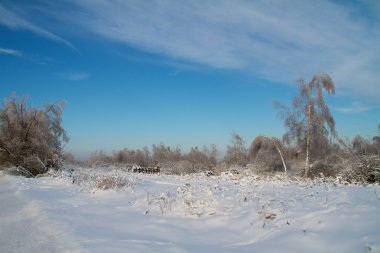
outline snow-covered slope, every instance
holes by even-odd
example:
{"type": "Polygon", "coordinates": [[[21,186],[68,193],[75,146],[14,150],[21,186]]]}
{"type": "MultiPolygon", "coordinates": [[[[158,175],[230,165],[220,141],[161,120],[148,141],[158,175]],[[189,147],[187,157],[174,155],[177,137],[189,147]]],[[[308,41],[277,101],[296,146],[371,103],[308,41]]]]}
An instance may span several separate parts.
{"type": "Polygon", "coordinates": [[[237,180],[218,177],[149,175],[115,172],[92,172],[83,176],[87,172],[85,170],[73,177],[48,177],[32,179],[6,176],[0,177],[0,252],[260,252],[380,252],[380,187],[376,185],[360,186],[336,184],[332,182],[315,181],[259,180],[253,177],[244,177],[237,180]],[[97,180],[111,177],[120,181],[119,190],[99,190],[101,185],[93,183],[97,180]]]}

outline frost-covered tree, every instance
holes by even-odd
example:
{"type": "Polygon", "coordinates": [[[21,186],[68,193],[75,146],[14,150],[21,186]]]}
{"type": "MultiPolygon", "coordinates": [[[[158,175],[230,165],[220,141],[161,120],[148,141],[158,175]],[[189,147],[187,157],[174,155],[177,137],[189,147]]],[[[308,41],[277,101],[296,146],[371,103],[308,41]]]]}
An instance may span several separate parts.
{"type": "Polygon", "coordinates": [[[280,111],[280,115],[284,120],[284,124],[287,130],[284,136],[284,141],[289,144],[293,143],[305,153],[305,161],[304,176],[307,176],[309,172],[309,165],[311,161],[325,157],[329,153],[330,137],[337,137],[337,133],[335,127],[335,122],[325,101],[323,95],[324,91],[331,95],[335,95],[335,87],[333,81],[329,75],[321,74],[323,75],[314,75],[310,82],[306,82],[302,78],[295,81],[299,89],[299,95],[293,99],[292,108],[291,110],[278,103],[274,104],[280,111]]]}
{"type": "Polygon", "coordinates": [[[283,168],[285,173],[287,173],[287,168],[283,154],[283,147],[282,143],[279,139],[275,137],[271,137],[260,135],[255,138],[252,143],[249,152],[250,157],[255,161],[258,160],[262,160],[268,166],[272,167],[272,169],[278,166],[278,164],[281,164],[283,168]]]}
{"type": "Polygon", "coordinates": [[[368,155],[370,154],[372,150],[371,144],[369,140],[359,135],[356,135],[352,140],[352,147],[354,154],[359,155],[368,155]]]}
{"type": "Polygon", "coordinates": [[[112,159],[111,159],[113,163],[117,163],[118,164],[122,163],[133,164],[139,165],[145,167],[149,166],[151,161],[149,149],[145,147],[141,150],[139,149],[135,150],[131,150],[127,148],[122,149],[124,150],[113,151],[112,159]]]}
{"type": "Polygon", "coordinates": [[[57,104],[45,104],[43,109],[35,109],[28,103],[26,97],[18,98],[15,94],[11,97],[4,100],[3,106],[0,110],[0,163],[5,164],[10,164],[25,169],[28,176],[34,176],[38,174],[46,172],[49,167],[59,167],[62,154],[63,144],[68,141],[68,137],[62,126],[62,121],[61,117],[63,108],[63,103],[57,104]]]}
{"type": "Polygon", "coordinates": [[[217,150],[215,145],[211,145],[210,149],[206,147],[205,145],[201,151],[196,145],[196,147],[192,147],[190,151],[184,158],[191,163],[192,167],[192,172],[196,172],[200,170],[204,170],[209,169],[214,166],[215,166],[216,162],[216,160],[217,150]]]}
{"type": "Polygon", "coordinates": [[[197,146],[196,147],[192,147],[190,151],[186,156],[187,160],[191,163],[193,172],[196,172],[198,169],[198,167],[204,166],[207,160],[207,156],[202,152],[201,152],[197,146]]]}
{"type": "Polygon", "coordinates": [[[227,146],[227,149],[226,154],[224,160],[225,160],[227,164],[244,166],[247,164],[248,160],[248,154],[247,150],[245,146],[245,141],[243,137],[236,133],[232,134],[231,144],[227,146]]]}
{"type": "Polygon", "coordinates": [[[152,145],[152,161],[154,165],[156,165],[169,162],[176,162],[181,160],[181,149],[178,145],[176,148],[171,148],[170,146],[166,146],[162,143],[159,145],[152,145]]]}
{"type": "Polygon", "coordinates": [[[203,153],[207,156],[209,164],[215,166],[217,162],[218,149],[217,148],[215,144],[212,144],[209,149],[207,146],[204,146],[203,149],[203,153]]]}
{"type": "Polygon", "coordinates": [[[376,136],[372,138],[373,142],[373,145],[376,151],[377,155],[380,155],[380,136],[376,136]]]}

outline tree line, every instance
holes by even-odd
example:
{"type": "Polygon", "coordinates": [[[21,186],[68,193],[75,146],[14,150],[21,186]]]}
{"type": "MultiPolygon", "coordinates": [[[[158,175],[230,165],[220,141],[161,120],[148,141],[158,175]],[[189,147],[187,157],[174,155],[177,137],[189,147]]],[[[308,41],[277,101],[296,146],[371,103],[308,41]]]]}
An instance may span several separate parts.
{"type": "MultiPolygon", "coordinates": [[[[308,82],[301,78],[295,81],[298,88],[299,93],[292,101],[290,107],[274,101],[274,105],[278,112],[278,117],[283,121],[286,131],[281,138],[263,135],[258,136],[247,145],[245,140],[241,135],[234,133],[223,157],[215,145],[200,147],[192,147],[187,153],[183,153],[180,146],[173,147],[167,146],[162,143],[135,150],[125,148],[109,154],[103,151],[96,151],[92,153],[87,165],[95,166],[105,164],[133,164],[145,167],[159,165],[164,168],[170,173],[194,173],[204,171],[210,171],[216,174],[233,167],[238,170],[252,169],[256,172],[265,172],[282,171],[307,177],[344,175],[348,178],[359,178],[364,181],[371,182],[380,182],[380,136],[376,136],[371,139],[367,139],[359,135],[350,140],[340,138],[336,129],[334,119],[324,98],[325,95],[335,95],[335,84],[329,75],[322,74],[313,76],[308,82]]],[[[60,168],[63,161],[70,162],[75,162],[73,155],[64,152],[63,148],[69,137],[62,126],[61,116],[63,108],[63,103],[47,104],[41,109],[32,108],[25,97],[19,98],[14,95],[4,101],[3,106],[0,110],[0,163],[1,167],[15,166],[29,176],[34,176],[45,172],[50,168],[60,168]]],[[[380,134],[380,123],[378,129],[380,134]]]]}

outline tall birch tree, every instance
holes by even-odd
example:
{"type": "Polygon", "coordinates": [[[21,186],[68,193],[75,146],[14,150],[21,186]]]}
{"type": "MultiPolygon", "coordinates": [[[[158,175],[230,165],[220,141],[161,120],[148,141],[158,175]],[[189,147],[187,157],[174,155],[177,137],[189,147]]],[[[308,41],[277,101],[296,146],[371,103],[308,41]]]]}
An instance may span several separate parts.
{"type": "Polygon", "coordinates": [[[274,104],[280,111],[280,115],[284,120],[284,124],[287,131],[283,137],[285,142],[289,144],[293,143],[305,153],[305,165],[303,173],[305,177],[309,174],[310,163],[316,159],[322,158],[328,154],[330,145],[331,137],[336,138],[338,137],[335,127],[335,122],[332,116],[323,96],[325,92],[330,95],[335,95],[335,86],[333,81],[329,75],[325,74],[315,75],[308,83],[302,77],[294,82],[299,87],[299,95],[292,100],[292,110],[278,103],[274,104]]]}

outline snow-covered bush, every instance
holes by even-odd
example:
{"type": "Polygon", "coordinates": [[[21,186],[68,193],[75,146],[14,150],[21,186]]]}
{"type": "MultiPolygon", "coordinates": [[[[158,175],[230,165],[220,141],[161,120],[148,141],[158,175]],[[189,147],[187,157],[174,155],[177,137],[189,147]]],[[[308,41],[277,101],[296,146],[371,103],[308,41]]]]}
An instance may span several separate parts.
{"type": "Polygon", "coordinates": [[[33,177],[34,175],[32,174],[26,169],[21,166],[10,166],[5,168],[4,167],[3,172],[6,174],[14,176],[18,176],[33,177]]]}
{"type": "Polygon", "coordinates": [[[96,181],[95,182],[95,187],[102,190],[115,189],[121,188],[129,185],[130,182],[124,178],[116,175],[105,175],[98,177],[96,181]]]}
{"type": "Polygon", "coordinates": [[[370,183],[380,183],[380,156],[373,155],[371,156],[357,156],[355,160],[352,162],[351,166],[344,174],[344,179],[351,181],[356,181],[370,183]]]}
{"type": "Polygon", "coordinates": [[[334,154],[335,155],[330,155],[325,158],[326,159],[321,159],[314,162],[310,167],[310,172],[309,176],[312,178],[321,176],[328,177],[335,177],[340,173],[342,172],[344,163],[343,159],[339,156],[334,154]]]}
{"type": "MultiPolygon", "coordinates": [[[[171,196],[171,194],[169,191],[165,193],[163,192],[156,196],[155,195],[151,195],[148,191],[147,194],[147,198],[146,196],[147,203],[149,207],[153,207],[151,206],[158,208],[161,214],[165,214],[167,212],[171,211],[172,207],[172,203],[176,200],[171,196]]],[[[145,212],[148,213],[151,211],[149,210],[145,212]]]]}
{"type": "Polygon", "coordinates": [[[284,148],[281,141],[278,138],[265,136],[260,135],[255,138],[252,143],[249,152],[250,157],[251,161],[255,164],[257,169],[262,172],[263,171],[287,171],[287,167],[283,153],[284,148]]]}
{"type": "Polygon", "coordinates": [[[173,174],[181,175],[179,174],[189,174],[193,172],[193,165],[187,160],[183,160],[178,162],[174,163],[173,174]]]}
{"type": "Polygon", "coordinates": [[[212,169],[212,170],[215,176],[216,175],[221,175],[221,173],[227,171],[229,167],[224,161],[223,163],[219,163],[215,166],[212,169]]]}
{"type": "Polygon", "coordinates": [[[195,173],[202,171],[206,171],[209,170],[201,165],[203,164],[192,164],[190,161],[186,160],[182,160],[180,161],[160,164],[161,170],[164,174],[179,175],[195,173]]]}
{"type": "Polygon", "coordinates": [[[107,172],[99,170],[99,171],[95,170],[95,171],[88,169],[81,169],[73,172],[71,177],[72,183],[81,187],[85,189],[92,190],[106,190],[113,189],[115,190],[121,188],[132,188],[134,184],[127,176],[126,174],[115,171],[107,172]]]}
{"type": "Polygon", "coordinates": [[[248,152],[246,147],[245,146],[245,141],[243,137],[236,133],[232,134],[231,144],[227,146],[227,150],[224,158],[224,162],[230,165],[236,165],[245,166],[248,162],[248,152]]]}
{"type": "Polygon", "coordinates": [[[62,126],[61,116],[63,108],[63,103],[59,104],[45,104],[43,109],[35,109],[28,103],[25,97],[20,99],[15,95],[10,98],[5,100],[3,106],[0,110],[0,164],[10,164],[22,170],[28,171],[28,173],[21,173],[21,175],[32,177],[45,172],[51,167],[60,167],[61,163],[63,143],[68,141],[68,137],[62,126]]]}

